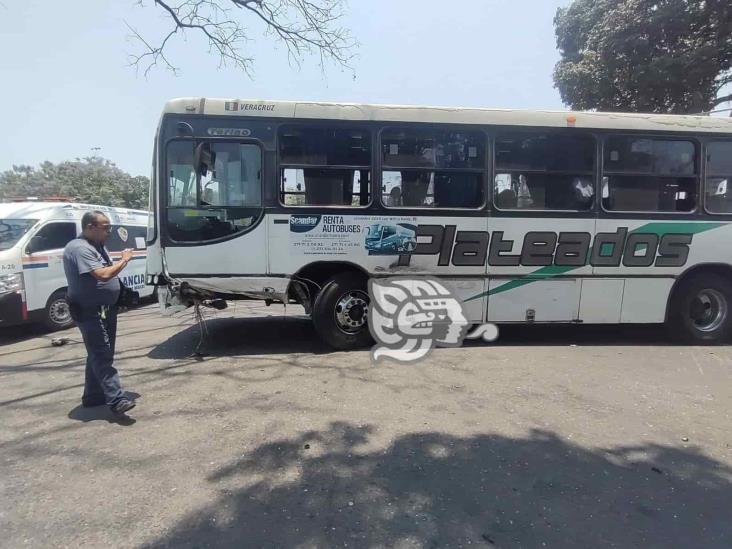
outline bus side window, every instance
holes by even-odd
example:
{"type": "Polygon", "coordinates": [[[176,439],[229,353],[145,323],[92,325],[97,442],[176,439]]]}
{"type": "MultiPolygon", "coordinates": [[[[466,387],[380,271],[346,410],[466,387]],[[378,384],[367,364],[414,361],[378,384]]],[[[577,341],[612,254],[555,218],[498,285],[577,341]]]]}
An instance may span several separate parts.
{"type": "Polygon", "coordinates": [[[608,199],[603,199],[603,208],[609,211],[642,212],[692,212],[698,206],[697,189],[699,180],[697,161],[697,147],[692,141],[680,139],[613,135],[606,138],[603,163],[603,173],[607,186],[608,199]]]}
{"type": "Polygon", "coordinates": [[[470,131],[454,131],[442,129],[390,129],[384,131],[381,136],[381,148],[383,167],[381,187],[382,203],[387,208],[399,207],[412,208],[479,208],[483,203],[483,176],[486,142],[484,133],[470,131]]]}
{"type": "Polygon", "coordinates": [[[705,207],[708,213],[719,214],[732,213],[732,141],[716,141],[707,143],[706,156],[705,207]]]}
{"type": "Polygon", "coordinates": [[[281,127],[279,135],[280,175],[280,203],[289,206],[313,206],[317,205],[364,206],[370,204],[371,170],[371,134],[364,129],[298,125],[281,127]]]}
{"type": "Polygon", "coordinates": [[[592,135],[577,134],[513,132],[499,135],[495,141],[496,171],[493,194],[494,205],[498,210],[567,211],[587,211],[593,208],[595,201],[594,169],[595,165],[595,139],[592,135]]]}

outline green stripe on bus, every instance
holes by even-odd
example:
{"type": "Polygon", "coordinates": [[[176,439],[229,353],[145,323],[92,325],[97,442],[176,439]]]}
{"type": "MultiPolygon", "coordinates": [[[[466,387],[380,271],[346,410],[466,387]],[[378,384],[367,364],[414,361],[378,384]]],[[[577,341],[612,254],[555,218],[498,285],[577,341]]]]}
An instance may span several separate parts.
{"type": "Polygon", "coordinates": [[[682,232],[696,234],[717,228],[721,226],[727,225],[727,223],[713,222],[653,222],[642,226],[629,232],[629,234],[638,233],[651,233],[656,234],[660,237],[668,233],[677,233],[682,232]]]}
{"type": "MultiPolygon", "coordinates": [[[[641,233],[649,233],[656,234],[660,237],[668,233],[677,233],[682,232],[696,234],[727,225],[727,223],[711,222],[651,222],[629,232],[628,234],[641,233]]],[[[541,280],[565,273],[580,267],[576,266],[564,266],[550,265],[541,268],[529,274],[505,283],[491,290],[480,293],[463,301],[466,302],[507,291],[541,280]]],[[[592,253],[592,246],[588,252],[588,260],[592,253]]]]}

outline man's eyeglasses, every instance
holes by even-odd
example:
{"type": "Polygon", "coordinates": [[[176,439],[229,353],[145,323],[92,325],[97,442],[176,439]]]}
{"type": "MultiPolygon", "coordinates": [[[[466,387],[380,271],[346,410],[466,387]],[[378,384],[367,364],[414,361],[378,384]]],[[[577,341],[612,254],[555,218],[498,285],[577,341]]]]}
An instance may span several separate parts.
{"type": "Polygon", "coordinates": [[[112,229],[111,225],[107,224],[92,224],[93,227],[97,227],[101,228],[107,233],[111,233],[112,229]]]}

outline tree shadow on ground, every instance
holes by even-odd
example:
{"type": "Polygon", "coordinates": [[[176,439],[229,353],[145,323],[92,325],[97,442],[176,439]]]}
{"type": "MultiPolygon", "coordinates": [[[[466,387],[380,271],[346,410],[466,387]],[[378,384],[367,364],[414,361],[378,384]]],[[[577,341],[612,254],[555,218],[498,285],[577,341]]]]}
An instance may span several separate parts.
{"type": "Polygon", "coordinates": [[[46,347],[51,345],[51,339],[58,337],[69,337],[74,338],[78,333],[72,328],[56,332],[49,332],[41,326],[32,324],[28,325],[5,327],[0,328],[0,347],[14,344],[37,338],[40,341],[37,347],[24,348],[19,350],[14,350],[10,352],[0,352],[0,356],[33,350],[46,347]]]}
{"type": "Polygon", "coordinates": [[[458,437],[436,432],[415,433],[397,438],[387,450],[374,450],[369,441],[372,428],[336,422],[327,429],[262,445],[233,463],[215,471],[206,479],[220,491],[216,501],[185,516],[171,532],[147,547],[458,547],[467,545],[509,547],[732,547],[732,519],[730,508],[732,469],[692,449],[653,445],[596,449],[583,448],[545,431],[534,431],[524,439],[493,435],[458,437]]]}
{"type": "MultiPolygon", "coordinates": [[[[50,344],[50,340],[57,337],[70,337],[79,341],[81,340],[81,336],[75,326],[56,332],[51,332],[38,322],[31,322],[7,327],[0,327],[0,346],[17,343],[36,338],[42,338],[50,344]]],[[[135,307],[131,309],[125,309],[120,311],[120,316],[124,318],[143,317],[148,316],[156,310],[145,306],[149,303],[142,303],[139,307],[135,307]]]]}

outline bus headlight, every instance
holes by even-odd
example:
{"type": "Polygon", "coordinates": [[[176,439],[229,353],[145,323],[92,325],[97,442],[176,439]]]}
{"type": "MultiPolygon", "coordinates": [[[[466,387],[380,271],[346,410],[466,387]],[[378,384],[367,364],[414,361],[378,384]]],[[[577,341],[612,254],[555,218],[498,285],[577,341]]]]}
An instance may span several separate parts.
{"type": "Polygon", "coordinates": [[[23,290],[24,288],[22,273],[14,273],[12,274],[0,275],[0,295],[17,291],[23,290]]]}

